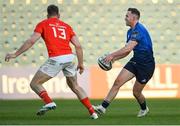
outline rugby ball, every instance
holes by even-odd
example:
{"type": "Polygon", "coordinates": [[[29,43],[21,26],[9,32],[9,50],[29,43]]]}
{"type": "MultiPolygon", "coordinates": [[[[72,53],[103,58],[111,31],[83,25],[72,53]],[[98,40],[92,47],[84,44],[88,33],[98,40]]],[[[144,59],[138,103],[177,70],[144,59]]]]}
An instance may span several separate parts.
{"type": "Polygon", "coordinates": [[[98,62],[99,67],[104,70],[107,71],[111,70],[112,68],[112,62],[110,62],[106,63],[104,60],[107,55],[102,55],[104,56],[99,57],[97,62],[98,62]]]}

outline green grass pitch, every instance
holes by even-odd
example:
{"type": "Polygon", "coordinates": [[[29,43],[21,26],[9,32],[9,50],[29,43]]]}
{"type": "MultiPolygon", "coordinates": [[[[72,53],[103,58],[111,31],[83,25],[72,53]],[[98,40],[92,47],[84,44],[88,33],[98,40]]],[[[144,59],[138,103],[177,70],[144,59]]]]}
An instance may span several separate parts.
{"type": "MultiPolygon", "coordinates": [[[[6,124],[10,125],[15,124],[29,125],[33,124],[34,125],[38,124],[47,125],[53,124],[65,125],[67,124],[72,125],[110,125],[148,125],[169,125],[173,124],[176,125],[180,124],[180,99],[148,99],[147,101],[150,111],[149,115],[143,118],[137,118],[136,115],[139,109],[138,105],[134,99],[124,99],[114,100],[108,109],[106,115],[100,116],[98,120],[92,120],[90,119],[87,111],[78,100],[70,100],[56,99],[55,101],[57,104],[57,109],[53,111],[49,111],[46,115],[40,117],[36,116],[36,112],[42,104],[41,100],[0,100],[0,124],[6,124]]],[[[92,104],[97,104],[101,103],[101,100],[91,100],[92,104]]]]}

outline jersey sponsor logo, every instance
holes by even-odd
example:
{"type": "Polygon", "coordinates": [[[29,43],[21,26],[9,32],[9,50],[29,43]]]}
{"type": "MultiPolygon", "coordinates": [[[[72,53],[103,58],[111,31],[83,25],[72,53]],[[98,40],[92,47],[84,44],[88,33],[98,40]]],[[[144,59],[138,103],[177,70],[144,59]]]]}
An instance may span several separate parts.
{"type": "Polygon", "coordinates": [[[136,31],[134,31],[134,33],[133,31],[131,36],[134,38],[136,38],[139,33],[136,31]]]}
{"type": "Polygon", "coordinates": [[[135,64],[137,63],[134,61],[129,61],[130,63],[135,64]]]}
{"type": "Polygon", "coordinates": [[[144,83],[148,80],[144,79],[140,81],[142,82],[143,83],[144,83]]]}

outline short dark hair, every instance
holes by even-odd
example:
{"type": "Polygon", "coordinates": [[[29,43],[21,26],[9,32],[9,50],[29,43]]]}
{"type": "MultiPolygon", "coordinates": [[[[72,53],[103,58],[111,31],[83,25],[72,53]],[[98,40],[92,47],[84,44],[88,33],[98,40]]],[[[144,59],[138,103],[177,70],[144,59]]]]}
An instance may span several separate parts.
{"type": "Polygon", "coordinates": [[[49,16],[54,16],[59,15],[59,8],[55,5],[51,4],[53,5],[49,5],[47,9],[47,12],[49,16]]]}
{"type": "Polygon", "coordinates": [[[128,11],[131,11],[131,13],[137,15],[138,19],[140,18],[140,11],[138,9],[134,8],[128,8],[128,11]]]}

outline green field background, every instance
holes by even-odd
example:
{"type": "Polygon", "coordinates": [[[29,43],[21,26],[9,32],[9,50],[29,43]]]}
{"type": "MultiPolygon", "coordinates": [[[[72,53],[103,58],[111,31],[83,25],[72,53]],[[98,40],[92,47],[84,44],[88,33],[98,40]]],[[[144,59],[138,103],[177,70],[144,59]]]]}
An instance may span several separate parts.
{"type": "MultiPolygon", "coordinates": [[[[49,111],[46,115],[40,117],[36,116],[36,111],[40,108],[42,104],[41,100],[0,100],[0,124],[7,125],[15,125],[13,124],[20,125],[18,124],[25,125],[53,125],[173,125],[180,125],[180,99],[148,99],[147,101],[150,111],[148,116],[141,118],[137,118],[136,115],[139,111],[139,107],[137,103],[134,99],[120,99],[114,100],[108,109],[105,115],[99,117],[99,119],[95,120],[90,119],[87,111],[78,100],[72,100],[56,99],[55,101],[57,104],[57,109],[53,111],[49,111]]],[[[91,100],[92,104],[97,104],[101,103],[101,100],[91,100]]]]}

